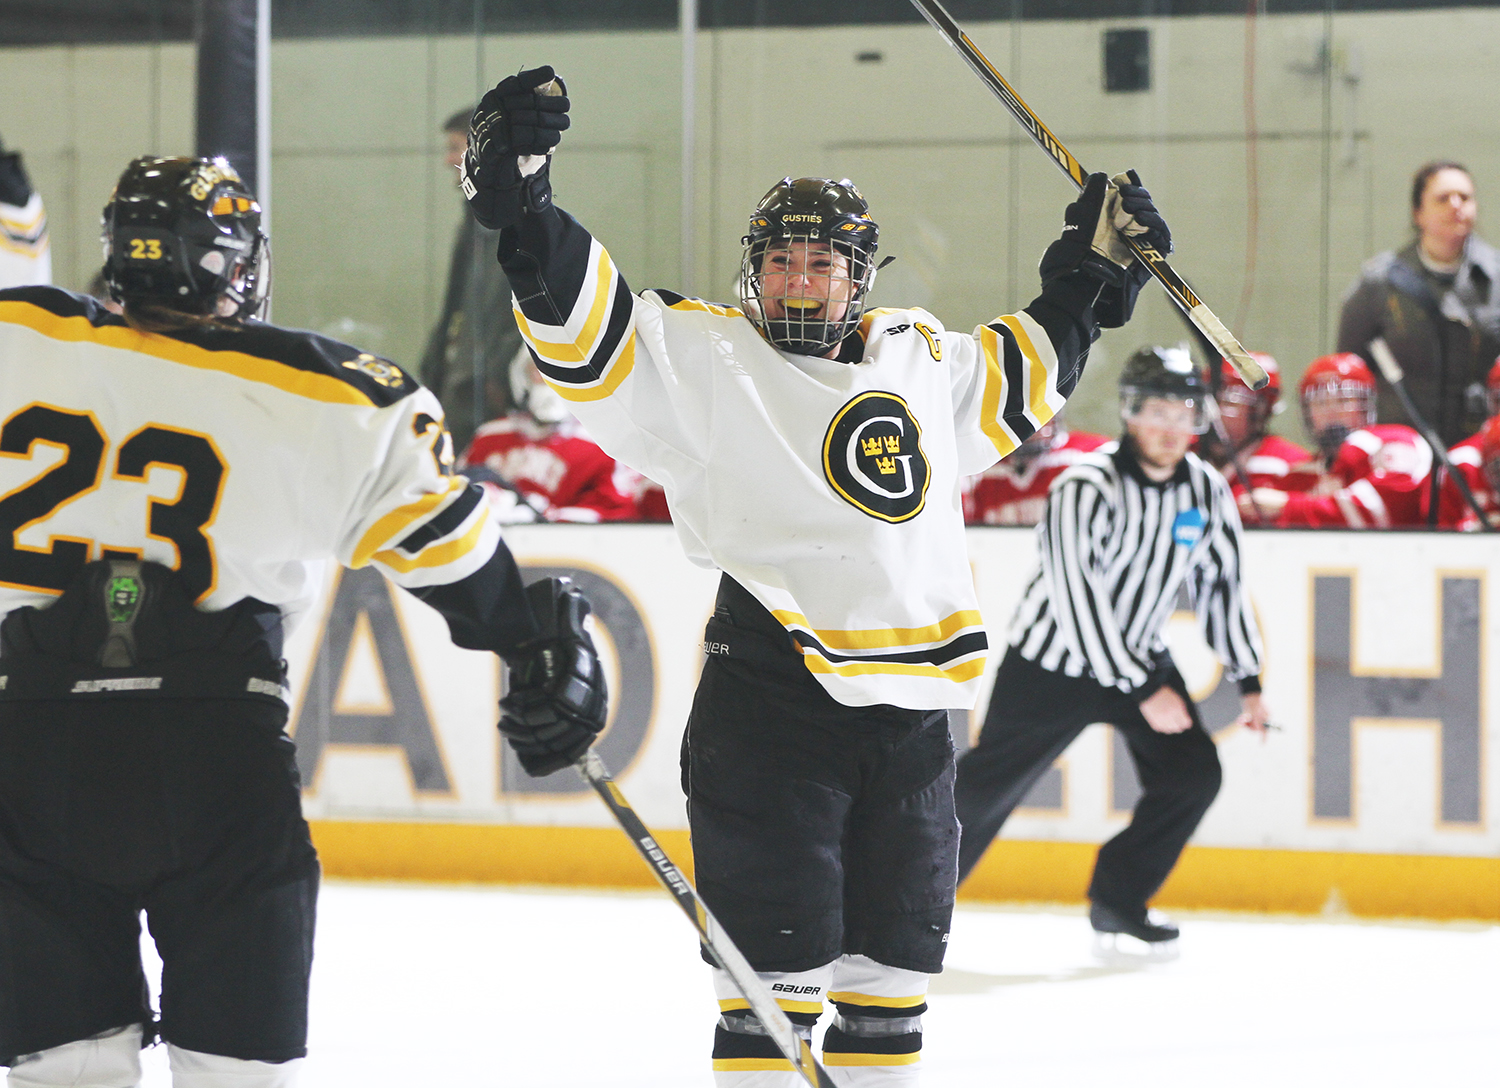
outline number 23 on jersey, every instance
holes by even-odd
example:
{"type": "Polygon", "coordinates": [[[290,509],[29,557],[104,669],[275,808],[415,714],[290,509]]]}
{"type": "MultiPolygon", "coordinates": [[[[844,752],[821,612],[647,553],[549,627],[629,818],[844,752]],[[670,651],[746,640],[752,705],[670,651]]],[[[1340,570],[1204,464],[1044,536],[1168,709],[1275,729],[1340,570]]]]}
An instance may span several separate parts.
{"type": "MultiPolygon", "coordinates": [[[[39,446],[62,450],[62,460],[0,497],[0,582],[19,588],[60,593],[92,557],[140,558],[140,548],[99,543],[87,538],[53,535],[44,547],[22,545],[18,539],[25,530],[46,521],[67,504],[102,487],[110,442],[93,414],[34,402],[9,416],[0,429],[0,457],[32,460],[39,446]]],[[[212,439],[208,435],[152,423],[135,430],[119,444],[110,479],[145,483],[152,467],[161,466],[181,472],[181,484],[174,500],[148,498],[143,511],[146,536],[173,544],[188,595],[199,602],[213,590],[216,579],[212,541],[206,531],[216,515],[228,468],[212,439]]]]}

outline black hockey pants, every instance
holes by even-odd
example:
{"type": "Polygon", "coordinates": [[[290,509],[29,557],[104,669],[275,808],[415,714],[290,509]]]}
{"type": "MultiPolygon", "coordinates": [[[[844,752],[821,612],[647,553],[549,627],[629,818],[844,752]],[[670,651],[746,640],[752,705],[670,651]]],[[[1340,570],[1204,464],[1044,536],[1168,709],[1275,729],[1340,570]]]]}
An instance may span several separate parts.
{"type": "Polygon", "coordinates": [[[963,833],[960,848],[960,881],[968,875],[1029,789],[1089,723],[1109,723],[1121,731],[1135,763],[1143,790],[1129,825],[1100,849],[1089,889],[1089,897],[1126,914],[1138,912],[1159,889],[1221,786],[1221,769],[1216,750],[1176,668],[1170,666],[1166,683],[1183,697],[1193,718],[1193,727],[1180,734],[1161,734],[1150,728],[1133,699],[1088,677],[1072,678],[1027,661],[1012,646],[999,668],[979,742],[957,762],[956,806],[963,833]]]}
{"type": "Polygon", "coordinates": [[[697,887],[710,908],[757,971],[796,971],[822,966],[845,954],[861,954],[892,967],[935,974],[941,970],[956,886],[958,828],[952,807],[953,751],[946,711],[910,710],[887,705],[852,707],[835,702],[808,671],[784,630],[748,592],[726,576],[706,636],[709,651],[682,747],[683,788],[687,795],[697,887]]]}

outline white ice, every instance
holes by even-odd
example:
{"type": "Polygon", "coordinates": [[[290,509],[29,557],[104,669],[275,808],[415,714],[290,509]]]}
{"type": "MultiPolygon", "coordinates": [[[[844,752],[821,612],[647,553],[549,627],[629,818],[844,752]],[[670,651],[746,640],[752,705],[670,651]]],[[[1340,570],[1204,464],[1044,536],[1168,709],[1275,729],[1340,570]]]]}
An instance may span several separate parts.
{"type": "MultiPolygon", "coordinates": [[[[1184,915],[1180,959],[1147,965],[1105,966],[1094,959],[1082,909],[961,909],[955,919],[945,973],[934,981],[926,1023],[924,1084],[930,1088],[991,1088],[1107,1085],[1111,1088],[1309,1088],[1500,1084],[1500,928],[1458,924],[1387,924],[1228,915],[1184,915]]],[[[574,893],[506,888],[438,887],[328,881],[321,897],[312,998],[310,1052],[300,1082],[302,1088],[406,1088],[411,1085],[708,1088],[714,999],[689,926],[672,901],[656,893],[574,893]]],[[[147,1088],[168,1086],[164,1047],[146,1052],[147,1088]]]]}

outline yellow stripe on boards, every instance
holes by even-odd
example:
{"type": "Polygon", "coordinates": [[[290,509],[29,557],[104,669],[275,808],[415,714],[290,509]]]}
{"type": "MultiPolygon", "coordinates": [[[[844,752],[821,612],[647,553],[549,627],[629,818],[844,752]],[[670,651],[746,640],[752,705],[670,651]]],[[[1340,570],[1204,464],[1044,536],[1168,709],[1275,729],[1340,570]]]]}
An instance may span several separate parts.
{"type": "Polygon", "coordinates": [[[468,479],[459,475],[449,478],[446,490],[425,495],[419,499],[384,515],[363,535],[351,558],[350,566],[357,569],[367,565],[377,551],[418,521],[431,514],[453,491],[468,487],[468,479]]]}
{"type": "Polygon", "coordinates": [[[719,1072],[794,1071],[791,1062],[784,1058],[716,1058],[712,1060],[712,1071],[719,1072]]]}
{"type": "MultiPolygon", "coordinates": [[[[1189,846],[1154,903],[1165,908],[1281,912],[1318,916],[1330,902],[1356,916],[1370,918],[1472,919],[1500,924],[1500,858],[1488,856],[1431,856],[1189,846]]],[[[659,890],[658,878],[616,826],[596,827],[462,823],[316,820],[309,822],[326,876],[335,878],[659,890]]],[[[1098,847],[1096,843],[996,839],[962,887],[961,901],[1082,903],[1098,847]]],[[[692,880],[692,857],[686,830],[656,830],[652,836],[692,880]]]]}
{"type": "Polygon", "coordinates": [[[828,1067],[908,1066],[919,1063],[921,1059],[920,1051],[908,1054],[878,1054],[831,1052],[825,1050],[823,1057],[823,1064],[828,1067]]]}
{"type": "Polygon", "coordinates": [[[93,342],[106,347],[131,351],[202,370],[215,371],[275,388],[294,395],[321,402],[370,406],[375,403],[356,387],[339,378],[297,368],[277,361],[234,351],[211,351],[166,336],[113,325],[94,327],[85,316],[61,317],[33,304],[16,301],[0,302],[0,321],[21,325],[52,339],[67,342],[93,342]]]}
{"type": "Polygon", "coordinates": [[[841,991],[828,993],[829,1000],[842,1003],[885,1008],[911,1008],[926,1002],[926,995],[891,997],[841,991]]]}
{"type": "Polygon", "coordinates": [[[575,341],[554,342],[541,339],[534,331],[519,306],[513,307],[518,326],[522,334],[539,356],[550,361],[561,363],[580,363],[588,360],[598,336],[609,308],[612,264],[607,252],[601,247],[596,269],[596,291],[589,316],[575,341]]]}
{"type": "Polygon", "coordinates": [[[777,610],[772,613],[774,618],[785,627],[800,626],[806,628],[827,648],[839,650],[850,650],[921,646],[944,642],[963,629],[983,625],[982,615],[976,610],[965,610],[951,614],[935,624],[919,627],[852,630],[822,630],[813,628],[802,614],[784,610],[777,610]]]}
{"type": "Polygon", "coordinates": [[[1005,400],[1005,378],[1000,364],[1001,348],[998,333],[986,326],[979,329],[979,338],[985,365],[985,372],[980,414],[980,427],[1003,458],[1014,451],[1019,445],[1000,424],[999,420],[1005,400]]]}

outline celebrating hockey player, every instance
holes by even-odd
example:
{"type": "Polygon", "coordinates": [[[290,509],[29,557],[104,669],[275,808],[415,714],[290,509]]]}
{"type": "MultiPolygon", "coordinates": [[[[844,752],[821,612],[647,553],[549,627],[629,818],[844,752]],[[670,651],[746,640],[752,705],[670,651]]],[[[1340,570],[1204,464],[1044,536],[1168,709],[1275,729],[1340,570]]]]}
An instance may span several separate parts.
{"type": "Polygon", "coordinates": [[[179,1088],[277,1088],[291,1084],[305,1048],[318,862],[301,814],[298,776],[287,724],[283,626],[307,608],[326,560],[375,568],[441,612],[457,645],[499,653],[512,669],[501,723],[528,772],[550,774],[584,753],[604,722],[604,688],[577,591],[553,579],[525,588],[477,487],[454,475],[439,402],[396,365],[343,344],[260,322],[270,271],[258,204],[226,160],[141,158],[128,165],[104,211],[105,277],[123,317],[87,297],[44,286],[0,291],[0,374],[7,402],[0,430],[0,509],[6,511],[0,557],[0,1065],[11,1066],[10,1083],[31,1088],[138,1085],[140,1047],[160,1034],[179,1088]],[[163,963],[160,1022],[148,1008],[139,942],[143,909],[163,963]]]}
{"type": "Polygon", "coordinates": [[[965,481],[963,492],[965,520],[970,524],[1031,526],[1037,523],[1045,508],[1048,489],[1057,476],[1086,453],[1093,451],[1108,441],[1105,437],[1084,432],[1070,432],[1059,414],[1050,420],[1011,454],[984,472],[965,481]]]}
{"type": "Polygon", "coordinates": [[[1373,374],[1357,354],[1343,353],[1319,357],[1305,370],[1299,387],[1306,430],[1313,435],[1324,460],[1323,477],[1313,489],[1297,492],[1282,488],[1257,487],[1248,498],[1241,497],[1242,511],[1252,504],[1262,514],[1278,526],[1369,528],[1416,527],[1427,524],[1428,486],[1434,459],[1431,449],[1417,431],[1400,424],[1375,424],[1376,386],[1373,374]]]}
{"type": "Polygon", "coordinates": [[[1054,483],[1037,535],[1039,562],[1011,624],[1009,648],[999,668],[979,741],[958,763],[956,802],[961,826],[960,879],[966,877],[1034,783],[1089,723],[1105,722],[1122,731],[1144,789],[1129,826],[1100,849],[1088,892],[1092,927],[1101,935],[1125,934],[1158,947],[1177,938],[1178,928],[1148,906],[1220,788],[1221,771],[1217,753],[1161,635],[1183,588],[1195,604],[1205,637],[1241,691],[1242,712],[1236,724],[1262,731],[1268,716],[1260,694],[1261,642],[1241,581],[1238,512],[1225,479],[1188,449],[1207,424],[1207,377],[1184,348],[1151,347],[1133,354],[1121,374],[1120,401],[1125,432],[1119,442],[1085,456],[1054,483]]]}
{"type": "Polygon", "coordinates": [[[1210,430],[1198,441],[1198,453],[1227,477],[1235,494],[1258,487],[1273,487],[1288,491],[1304,491],[1315,485],[1320,471],[1312,454],[1295,444],[1268,431],[1271,418],[1281,410],[1281,378],[1277,362],[1269,353],[1251,352],[1268,375],[1268,384],[1259,391],[1251,389],[1227,360],[1221,362],[1220,386],[1216,397],[1229,446],[1227,450],[1210,430]]]}
{"type": "MultiPolygon", "coordinates": [[[[569,121],[548,67],[505,79],[480,103],[465,161],[466,188],[481,223],[505,228],[499,253],[514,290],[519,322],[544,374],[607,451],[663,485],[688,557],[725,572],[705,641],[710,649],[688,726],[682,763],[699,893],[808,1038],[827,998],[837,1007],[822,1053],[837,1084],[914,1084],[928,976],[941,967],[955,889],[958,828],[952,806],[953,757],[946,708],[972,706],[987,647],[966,555],[958,482],[1013,451],[1054,415],[1074,388],[1098,326],[1124,323],[1145,275],[1117,232],[1134,232],[1167,253],[1168,227],[1132,175],[1117,186],[1093,174],[1041,263],[1042,293],[1027,308],[962,334],[921,309],[866,310],[880,229],[853,183],[811,177],[778,181],[748,217],[737,308],[656,289],[633,295],[602,245],[550,200],[549,155],[569,121]]],[[[712,1051],[720,1085],[788,1086],[798,1078],[723,973],[714,973],[721,1011],[712,1051]]]]}
{"type": "Polygon", "coordinates": [[[541,521],[593,523],[636,518],[635,495],[642,485],[638,473],[616,462],[591,439],[561,397],[545,383],[526,350],[521,351],[510,364],[511,397],[517,407],[503,417],[481,425],[460,460],[460,470],[487,489],[498,520],[503,524],[541,521]]]}

